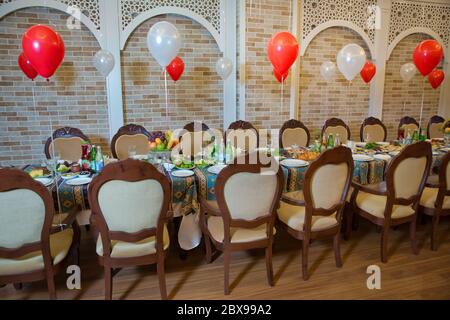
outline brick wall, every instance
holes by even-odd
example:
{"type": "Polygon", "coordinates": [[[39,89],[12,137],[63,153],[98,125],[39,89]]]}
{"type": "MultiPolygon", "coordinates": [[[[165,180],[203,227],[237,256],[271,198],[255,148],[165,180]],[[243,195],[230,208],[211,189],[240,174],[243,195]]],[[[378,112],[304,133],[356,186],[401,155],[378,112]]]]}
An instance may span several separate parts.
{"type": "Polygon", "coordinates": [[[422,97],[422,85],[425,88],[424,105],[422,125],[425,129],[429,119],[438,112],[439,104],[440,88],[434,90],[425,78],[418,72],[410,82],[406,83],[400,78],[400,69],[403,64],[411,62],[414,48],[422,41],[430,37],[423,34],[412,34],[401,41],[392,52],[390,59],[387,63],[384,101],[383,120],[388,129],[388,139],[396,139],[398,125],[400,118],[404,115],[408,115],[413,117],[419,122],[422,97]]]}
{"type": "Polygon", "coordinates": [[[151,130],[182,128],[186,123],[196,120],[203,120],[212,128],[223,128],[223,82],[216,73],[215,68],[216,62],[221,56],[219,48],[211,34],[197,22],[181,16],[173,15],[165,15],[150,19],[137,28],[131,36],[122,55],[123,86],[125,119],[127,123],[135,123],[140,124],[151,130]],[[164,86],[164,78],[161,72],[161,68],[151,56],[147,48],[146,39],[147,34],[152,25],[161,20],[168,21],[175,25],[179,31],[183,40],[183,45],[179,55],[185,61],[185,70],[183,75],[176,85],[168,76],[169,98],[169,116],[166,117],[164,86]]]}
{"type": "Polygon", "coordinates": [[[108,119],[105,86],[105,80],[92,66],[92,57],[100,48],[95,38],[88,29],[83,26],[81,30],[69,30],[66,26],[67,15],[58,11],[44,8],[31,8],[14,12],[0,20],[0,165],[12,164],[17,165],[28,163],[42,163],[44,156],[44,142],[51,134],[50,123],[51,119],[54,129],[63,126],[73,126],[79,128],[92,139],[94,143],[99,144],[108,150],[109,138],[108,119]],[[21,51],[21,42],[22,36],[26,29],[37,23],[46,24],[52,26],[60,33],[65,42],[66,52],[63,64],[48,83],[40,77],[36,79],[35,90],[36,112],[33,105],[32,87],[33,83],[23,75],[17,64],[17,58],[21,51]]]}
{"type": "Polygon", "coordinates": [[[358,34],[347,28],[339,27],[334,27],[325,30],[316,36],[308,47],[304,56],[300,58],[301,67],[300,70],[300,111],[299,109],[300,118],[310,130],[312,137],[319,133],[322,128],[325,121],[332,117],[338,117],[345,121],[350,127],[352,139],[359,140],[359,129],[362,122],[367,116],[368,112],[369,96],[369,85],[364,83],[358,74],[350,84],[337,69],[335,80],[327,82],[320,76],[320,67],[324,61],[330,61],[336,63],[336,57],[339,51],[346,45],[354,42],[364,48],[368,59],[370,59],[370,53],[364,41],[358,34]]]}

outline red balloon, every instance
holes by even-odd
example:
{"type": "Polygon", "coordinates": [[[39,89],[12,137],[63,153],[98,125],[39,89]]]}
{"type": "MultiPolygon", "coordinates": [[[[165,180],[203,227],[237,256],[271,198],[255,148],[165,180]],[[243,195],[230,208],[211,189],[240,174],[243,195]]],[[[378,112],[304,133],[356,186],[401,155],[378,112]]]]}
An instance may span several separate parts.
{"type": "Polygon", "coordinates": [[[369,83],[372,80],[376,73],[376,65],[373,63],[369,61],[364,65],[364,66],[360,73],[360,74],[362,78],[365,83],[369,83]]]}
{"type": "Polygon", "coordinates": [[[285,82],[289,74],[289,69],[285,74],[281,74],[276,70],[274,69],[273,71],[274,75],[278,82],[282,83],[285,82]]]}
{"type": "Polygon", "coordinates": [[[445,75],[444,71],[436,69],[437,70],[433,70],[428,76],[428,80],[431,85],[434,89],[437,89],[441,84],[444,81],[445,75]]]}
{"type": "Polygon", "coordinates": [[[286,73],[293,64],[298,56],[299,50],[299,45],[296,39],[293,35],[288,32],[281,32],[274,35],[271,39],[268,44],[268,55],[271,62],[274,68],[278,73],[282,75],[286,73]]]}
{"type": "Polygon", "coordinates": [[[184,71],[185,65],[182,59],[178,57],[177,57],[172,60],[172,61],[166,68],[166,70],[175,82],[179,80],[184,71]]]}
{"type": "Polygon", "coordinates": [[[441,45],[437,41],[433,40],[425,40],[420,43],[414,50],[413,59],[415,64],[417,68],[423,76],[428,75],[441,61],[443,57],[443,50],[441,45]]]}
{"type": "Polygon", "coordinates": [[[36,25],[30,28],[23,34],[22,43],[23,51],[33,67],[41,76],[48,79],[53,75],[64,59],[65,49],[63,39],[51,28],[44,25],[36,25]]]}
{"type": "Polygon", "coordinates": [[[25,55],[24,53],[21,53],[18,58],[18,64],[19,66],[23,72],[29,79],[33,80],[37,77],[38,73],[37,72],[33,67],[28,59],[25,55]]]}

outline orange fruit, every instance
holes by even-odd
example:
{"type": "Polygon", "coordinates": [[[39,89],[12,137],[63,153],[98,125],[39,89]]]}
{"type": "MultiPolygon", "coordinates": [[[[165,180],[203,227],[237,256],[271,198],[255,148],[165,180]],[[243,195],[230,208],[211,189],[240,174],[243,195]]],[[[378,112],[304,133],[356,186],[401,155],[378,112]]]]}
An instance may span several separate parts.
{"type": "Polygon", "coordinates": [[[160,144],[161,143],[161,139],[160,138],[156,138],[155,141],[156,144],[160,144]]]}
{"type": "Polygon", "coordinates": [[[156,148],[157,146],[158,145],[154,142],[151,142],[150,145],[150,149],[152,149],[152,150],[156,148]]]}

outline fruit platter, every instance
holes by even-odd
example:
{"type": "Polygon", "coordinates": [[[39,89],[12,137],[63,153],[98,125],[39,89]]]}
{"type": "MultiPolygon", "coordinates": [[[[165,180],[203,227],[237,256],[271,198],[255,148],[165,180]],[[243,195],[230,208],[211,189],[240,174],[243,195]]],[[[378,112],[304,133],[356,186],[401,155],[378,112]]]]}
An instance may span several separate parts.
{"type": "Polygon", "coordinates": [[[176,139],[172,131],[169,130],[165,132],[159,131],[151,132],[149,138],[149,146],[150,152],[165,152],[170,151],[179,143],[178,139],[176,139]]]}
{"type": "Polygon", "coordinates": [[[176,159],[173,161],[173,165],[174,163],[176,169],[185,169],[183,170],[190,169],[194,169],[195,167],[195,165],[192,161],[184,159],[179,158],[181,159],[176,159]]]}

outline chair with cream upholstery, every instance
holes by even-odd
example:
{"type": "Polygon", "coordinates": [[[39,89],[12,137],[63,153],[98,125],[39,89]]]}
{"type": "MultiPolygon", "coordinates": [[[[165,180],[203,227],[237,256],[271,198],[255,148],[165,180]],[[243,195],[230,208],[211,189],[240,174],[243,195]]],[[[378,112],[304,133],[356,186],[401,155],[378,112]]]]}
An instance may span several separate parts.
{"type": "Polygon", "coordinates": [[[272,250],[273,239],[275,231],[274,224],[283,186],[283,177],[281,169],[277,166],[277,172],[263,172],[272,169],[268,166],[263,165],[258,161],[254,164],[249,164],[251,158],[249,154],[237,158],[229,165],[220,172],[217,178],[215,188],[216,201],[210,201],[202,200],[200,215],[200,224],[204,235],[206,251],[206,259],[209,264],[212,259],[211,241],[217,250],[224,253],[224,291],[227,296],[230,292],[229,283],[230,256],[232,252],[260,248],[265,248],[267,274],[269,286],[273,286],[272,250]]]}
{"type": "Polygon", "coordinates": [[[387,131],[386,127],[381,120],[373,117],[369,117],[364,120],[361,126],[360,131],[360,136],[361,142],[385,142],[387,137],[387,131]]]}
{"type": "Polygon", "coordinates": [[[429,121],[427,129],[427,133],[428,139],[432,139],[441,138],[441,140],[444,136],[444,132],[443,128],[446,121],[443,117],[436,115],[432,117],[431,117],[429,121]]]}
{"type": "Polygon", "coordinates": [[[241,149],[245,153],[253,153],[259,146],[259,134],[257,130],[251,123],[246,121],[239,120],[230,124],[225,134],[225,146],[229,140],[233,147],[241,149]]]}
{"type": "MultiPolygon", "coordinates": [[[[416,229],[417,211],[420,199],[430,168],[432,160],[431,144],[427,142],[420,142],[408,146],[402,150],[400,154],[390,161],[386,174],[386,181],[375,185],[361,185],[353,183],[355,189],[356,195],[352,204],[354,213],[383,228],[381,242],[381,261],[386,263],[388,259],[387,254],[388,235],[390,227],[394,227],[403,224],[410,223],[410,235],[413,254],[417,254],[416,233],[416,229]]],[[[350,215],[349,220],[353,219],[350,215]]]]}
{"type": "Polygon", "coordinates": [[[350,185],[354,165],[351,150],[345,147],[341,146],[326,151],[310,165],[306,172],[302,191],[291,192],[283,195],[280,207],[278,211],[278,220],[283,227],[293,237],[303,241],[302,250],[302,271],[304,280],[308,280],[308,255],[310,240],[333,237],[335,258],[337,268],[342,266],[340,251],[340,234],[341,224],[345,202],[350,185]]]}
{"type": "Polygon", "coordinates": [[[150,133],[143,127],[139,125],[133,124],[129,124],[120,128],[113,138],[111,142],[111,150],[115,159],[124,160],[128,158],[128,153],[129,147],[134,146],[136,149],[136,155],[147,155],[150,149],[149,146],[149,141],[150,133]]]}
{"type": "Polygon", "coordinates": [[[332,134],[335,138],[337,133],[338,135],[339,133],[341,143],[345,145],[349,139],[350,141],[350,136],[351,136],[349,127],[348,126],[343,120],[336,118],[331,118],[326,121],[322,129],[322,136],[328,137],[328,135],[332,134]]]}
{"type": "Polygon", "coordinates": [[[129,159],[106,166],[102,172],[94,178],[89,187],[89,200],[92,210],[92,220],[94,228],[99,233],[96,250],[100,264],[104,267],[105,275],[105,299],[112,300],[112,269],[134,266],[148,265],[156,263],[160,289],[162,298],[167,299],[164,267],[165,253],[169,246],[169,236],[167,226],[169,217],[168,213],[171,196],[171,189],[169,179],[151,164],[137,160],[129,159]]]}
{"type": "Polygon", "coordinates": [[[52,135],[53,135],[53,144],[51,136],[48,138],[45,145],[44,150],[47,159],[52,159],[53,152],[59,156],[61,160],[65,160],[71,162],[76,162],[81,159],[82,151],[81,145],[86,142],[90,143],[89,139],[80,129],[68,127],[64,127],[54,131],[52,135]],[[55,145],[55,151],[52,150],[55,145]]]}
{"type": "Polygon", "coordinates": [[[399,123],[398,129],[403,128],[404,130],[404,135],[405,137],[409,134],[408,133],[412,136],[415,130],[416,131],[417,130],[418,131],[420,126],[418,122],[413,118],[408,116],[402,117],[399,123]]]}
{"type": "Polygon", "coordinates": [[[427,183],[420,200],[420,211],[432,217],[431,244],[431,248],[433,251],[437,251],[438,239],[438,226],[440,217],[450,215],[450,153],[448,153],[442,158],[441,162],[437,184],[433,182],[427,183]]]}
{"type": "Polygon", "coordinates": [[[290,147],[294,145],[301,147],[308,147],[310,139],[310,133],[307,127],[300,121],[292,119],[284,123],[280,130],[279,136],[279,140],[280,148],[290,147]]]}
{"type": "Polygon", "coordinates": [[[54,280],[54,275],[65,268],[69,259],[69,252],[73,255],[78,265],[79,228],[75,220],[75,211],[71,212],[62,222],[63,228],[53,228],[53,221],[55,214],[52,197],[48,189],[40,183],[33,180],[28,174],[16,169],[0,169],[0,286],[9,283],[18,284],[46,279],[50,299],[56,299],[56,292],[54,280]]]}
{"type": "Polygon", "coordinates": [[[193,158],[197,155],[202,153],[205,147],[209,145],[213,137],[216,133],[211,130],[205,123],[199,122],[192,122],[184,126],[183,130],[179,138],[180,143],[179,148],[180,152],[184,157],[189,158],[193,158]]]}

